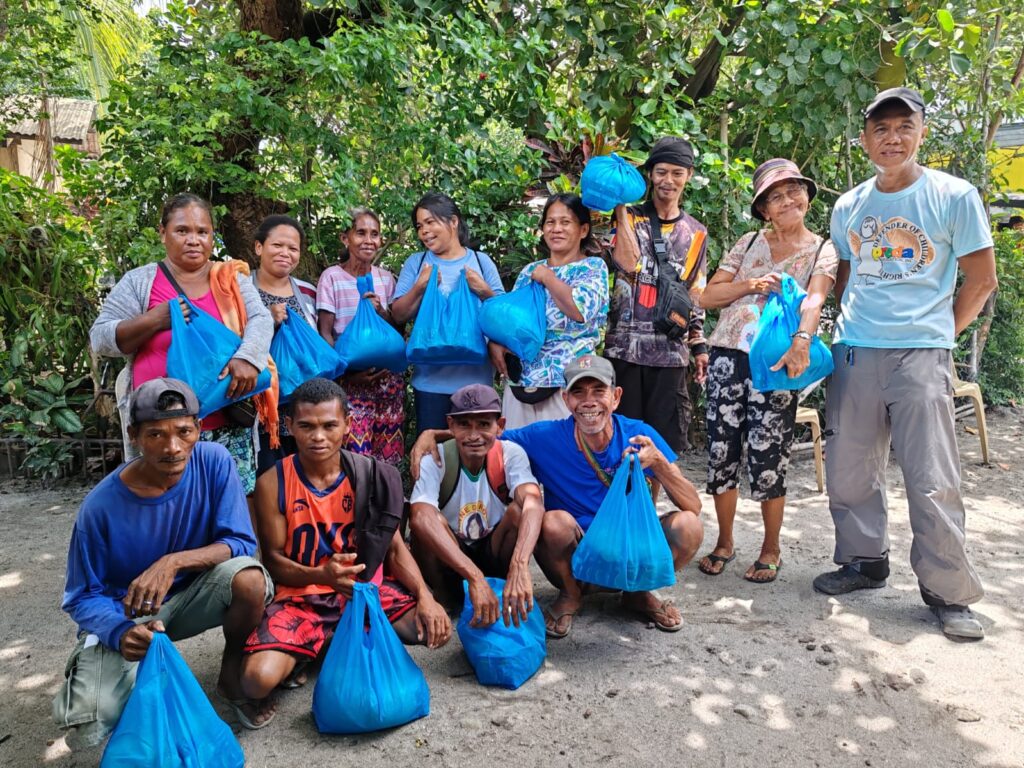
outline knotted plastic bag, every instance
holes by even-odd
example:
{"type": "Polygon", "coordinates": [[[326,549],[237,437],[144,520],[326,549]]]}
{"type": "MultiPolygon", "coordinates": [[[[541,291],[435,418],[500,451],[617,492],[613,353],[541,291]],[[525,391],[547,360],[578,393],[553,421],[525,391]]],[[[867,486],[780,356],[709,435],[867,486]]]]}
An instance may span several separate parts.
{"type": "Polygon", "coordinates": [[[389,622],[381,606],[377,586],[371,583],[356,582],[325,658],[313,693],[312,712],[320,733],[346,734],[370,732],[398,726],[429,714],[429,690],[423,674],[408,653],[389,622]]]}
{"type": "Polygon", "coordinates": [[[199,418],[203,418],[235,402],[249,398],[268,389],[271,384],[271,371],[266,367],[260,372],[254,389],[243,397],[228,399],[227,392],[232,380],[229,375],[219,380],[219,375],[241,345],[242,339],[226,326],[193,304],[185,296],[178,296],[185,300],[190,310],[189,321],[185,320],[178,300],[169,301],[171,324],[171,342],[167,356],[167,376],[182,380],[193,390],[200,404],[199,418]]]}
{"type": "Polygon", "coordinates": [[[103,754],[100,768],[241,768],[245,762],[243,751],[228,725],[220,719],[185,662],[165,634],[157,631],[138,668],[135,685],[103,754]]]}
{"type": "Polygon", "coordinates": [[[785,367],[777,371],[770,370],[789,349],[792,341],[792,335],[798,330],[800,321],[800,307],[807,294],[801,289],[792,276],[783,273],[780,292],[770,294],[759,319],[757,332],[751,344],[749,358],[752,385],[759,391],[784,390],[800,390],[831,374],[834,368],[831,352],[817,335],[812,338],[809,349],[809,367],[797,378],[790,378],[785,367]]]}
{"type": "Polygon", "coordinates": [[[580,179],[583,204],[592,210],[603,211],[610,211],[618,205],[634,202],[641,199],[646,191],[646,183],[642,175],[631,165],[615,153],[609,155],[593,157],[587,162],[580,179]]]}
{"type": "Polygon", "coordinates": [[[270,348],[270,353],[277,367],[281,402],[287,402],[296,388],[306,381],[315,377],[335,378],[345,371],[345,363],[331,345],[298,314],[288,307],[287,317],[277,330],[270,348]]]}
{"type": "Polygon", "coordinates": [[[379,315],[370,299],[364,298],[365,294],[373,291],[372,275],[368,274],[357,279],[357,289],[360,296],[355,315],[335,343],[335,349],[350,371],[363,371],[371,368],[386,369],[396,373],[404,373],[407,367],[405,339],[399,332],[379,315]]]}
{"type": "Polygon", "coordinates": [[[464,270],[460,272],[453,290],[446,296],[442,295],[437,279],[438,267],[435,263],[432,269],[407,347],[408,361],[415,364],[446,365],[478,365],[488,360],[486,341],[481,330],[479,319],[481,301],[471,290],[464,270]]]}
{"type": "Polygon", "coordinates": [[[547,291],[536,281],[530,280],[525,286],[505,294],[496,295],[483,302],[479,317],[480,327],[485,337],[506,347],[524,363],[532,362],[537,356],[544,343],[547,331],[546,303],[547,291]]]}
{"type": "Polygon", "coordinates": [[[673,585],[676,581],[672,553],[659,520],[640,462],[634,452],[627,456],[628,466],[619,465],[604,500],[572,557],[572,571],[577,579],[590,584],[626,591],[646,591],[673,585]]]}
{"type": "MultiPolygon", "coordinates": [[[[456,628],[463,647],[480,683],[515,690],[532,677],[541,666],[546,656],[546,632],[541,610],[535,602],[526,622],[521,622],[518,629],[513,623],[506,627],[501,618],[489,627],[472,627],[473,607],[469,599],[468,582],[464,582],[464,606],[456,628]]],[[[505,580],[498,578],[486,577],[501,604],[505,580]]]]}

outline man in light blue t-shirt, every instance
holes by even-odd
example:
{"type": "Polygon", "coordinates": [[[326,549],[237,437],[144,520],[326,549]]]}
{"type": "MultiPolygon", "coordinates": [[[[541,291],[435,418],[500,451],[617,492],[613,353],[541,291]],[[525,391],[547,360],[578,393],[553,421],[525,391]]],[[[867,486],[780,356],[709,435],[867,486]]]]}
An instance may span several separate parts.
{"type": "Polygon", "coordinates": [[[952,394],[952,356],[956,338],[976,317],[996,285],[995,261],[988,221],[977,190],[968,182],[917,164],[917,152],[927,132],[922,96],[909,88],[883,90],[866,109],[861,143],[876,169],[876,175],[839,198],[831,218],[831,238],[841,259],[835,286],[840,305],[832,350],[835,366],[826,403],[828,446],[826,461],[830,508],[836,528],[835,562],[842,568],[816,577],[814,588],[827,594],[842,594],[860,589],[884,587],[889,573],[885,471],[891,444],[903,472],[913,533],[911,560],[922,596],[950,637],[982,638],[984,629],[967,606],[982,599],[982,585],[967,556],[952,394]],[[958,267],[964,279],[956,291],[958,267]]]}

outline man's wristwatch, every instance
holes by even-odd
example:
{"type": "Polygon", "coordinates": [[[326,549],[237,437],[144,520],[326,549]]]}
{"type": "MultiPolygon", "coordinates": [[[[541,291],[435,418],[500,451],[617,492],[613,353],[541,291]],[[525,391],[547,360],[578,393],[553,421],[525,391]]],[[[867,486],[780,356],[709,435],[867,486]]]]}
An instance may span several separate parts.
{"type": "Polygon", "coordinates": [[[792,334],[791,338],[798,338],[806,340],[811,341],[813,337],[809,332],[803,330],[799,330],[793,334],[792,334]]]}

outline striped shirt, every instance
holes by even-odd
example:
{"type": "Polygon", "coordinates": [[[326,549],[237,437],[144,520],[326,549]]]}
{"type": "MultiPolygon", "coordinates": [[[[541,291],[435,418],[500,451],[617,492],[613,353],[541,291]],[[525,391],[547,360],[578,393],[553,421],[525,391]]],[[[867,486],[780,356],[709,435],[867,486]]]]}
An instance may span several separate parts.
{"type": "MultiPolygon", "coordinates": [[[[360,296],[357,287],[357,279],[340,266],[336,265],[324,271],[318,280],[316,295],[316,309],[333,313],[335,317],[333,330],[335,338],[341,335],[355,314],[360,296]]],[[[371,269],[374,291],[383,306],[387,308],[391,302],[395,292],[396,281],[393,273],[373,265],[371,269]]]]}

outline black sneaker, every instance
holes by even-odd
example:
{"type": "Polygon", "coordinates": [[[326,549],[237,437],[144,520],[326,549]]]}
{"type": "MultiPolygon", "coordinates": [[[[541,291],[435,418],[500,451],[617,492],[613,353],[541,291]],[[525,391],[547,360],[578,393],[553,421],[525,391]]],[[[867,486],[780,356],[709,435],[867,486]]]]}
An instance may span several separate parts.
{"type": "Polygon", "coordinates": [[[849,593],[861,589],[876,589],[884,587],[887,583],[885,579],[878,580],[868,577],[851,565],[844,565],[838,570],[821,574],[813,580],[813,586],[815,590],[828,595],[837,595],[849,593]]]}

